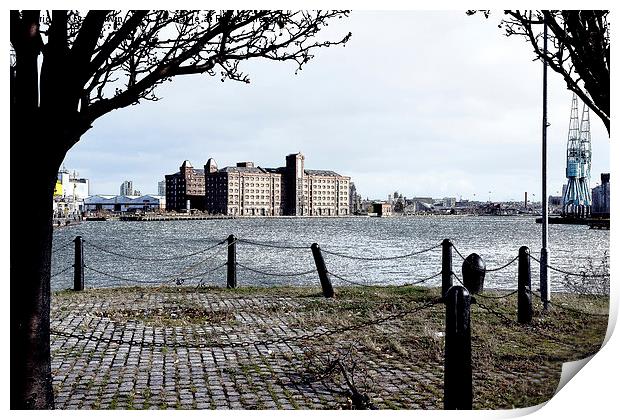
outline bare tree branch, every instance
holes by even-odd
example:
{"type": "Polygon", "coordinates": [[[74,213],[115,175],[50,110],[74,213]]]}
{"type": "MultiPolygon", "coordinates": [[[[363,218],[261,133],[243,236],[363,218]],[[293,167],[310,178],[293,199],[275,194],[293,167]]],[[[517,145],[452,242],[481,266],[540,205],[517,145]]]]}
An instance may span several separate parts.
{"type": "Polygon", "coordinates": [[[93,120],[112,110],[130,105],[144,99],[155,100],[154,90],[159,84],[175,76],[206,73],[213,76],[216,65],[221,68],[222,79],[227,79],[249,82],[249,78],[238,69],[239,62],[254,58],[264,58],[277,61],[296,61],[299,69],[314,56],[310,53],[313,49],[347,43],[350,34],[337,41],[316,41],[312,39],[330,19],[346,16],[347,12],[320,11],[313,14],[306,12],[268,11],[225,11],[217,13],[210,12],[168,12],[150,12],[145,15],[138,26],[130,31],[128,22],[135,16],[126,19],[121,27],[126,29],[126,37],[117,44],[117,48],[110,52],[106,44],[113,42],[111,37],[106,40],[92,63],[102,61],[98,56],[106,51],[107,58],[92,74],[92,78],[84,88],[89,94],[88,104],[82,103],[82,111],[86,119],[93,120]],[[111,84],[111,73],[118,74],[126,81],[120,86],[111,84]],[[176,33],[171,37],[172,27],[176,33]],[[94,97],[89,92],[97,92],[94,97]]]}
{"type": "MultiPolygon", "coordinates": [[[[598,10],[573,10],[569,11],[545,10],[529,11],[507,10],[503,12],[508,17],[501,21],[500,28],[504,29],[506,36],[523,36],[533,48],[536,58],[545,61],[551,69],[562,76],[569,90],[574,92],[601,118],[609,133],[610,127],[610,82],[609,65],[610,61],[609,26],[607,20],[608,11],[598,10]],[[542,45],[542,27],[545,22],[549,27],[549,37],[552,46],[545,55],[542,45]]],[[[468,11],[467,15],[473,15],[478,11],[468,11]]],[[[485,18],[489,16],[489,11],[483,11],[485,18]]]]}

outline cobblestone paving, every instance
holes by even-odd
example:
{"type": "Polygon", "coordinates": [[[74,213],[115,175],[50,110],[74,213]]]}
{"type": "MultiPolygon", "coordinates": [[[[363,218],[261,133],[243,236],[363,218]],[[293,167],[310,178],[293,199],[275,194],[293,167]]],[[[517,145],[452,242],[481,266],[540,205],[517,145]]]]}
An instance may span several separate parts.
{"type": "MultiPolygon", "coordinates": [[[[343,374],[318,375],[312,360],[332,360],[361,338],[381,340],[392,335],[397,336],[408,324],[401,320],[393,320],[370,328],[304,339],[299,337],[317,330],[298,321],[295,309],[306,303],[323,304],[326,300],[320,296],[274,297],[267,295],[236,295],[218,292],[188,291],[178,294],[168,291],[129,289],[122,293],[88,292],[55,294],[52,301],[52,369],[56,408],[63,409],[338,409],[351,407],[350,389],[343,374]]],[[[424,361],[396,354],[374,355],[361,354],[357,364],[364,367],[346,376],[366,393],[376,408],[441,409],[443,402],[443,361],[424,361]]]]}

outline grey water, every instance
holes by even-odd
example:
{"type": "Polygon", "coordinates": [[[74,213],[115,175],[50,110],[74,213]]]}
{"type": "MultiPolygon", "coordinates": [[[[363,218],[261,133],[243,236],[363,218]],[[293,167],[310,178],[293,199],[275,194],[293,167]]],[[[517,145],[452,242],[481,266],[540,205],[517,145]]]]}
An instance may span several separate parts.
{"type": "MultiPolygon", "coordinates": [[[[460,277],[463,257],[475,252],[485,260],[487,270],[501,267],[515,258],[521,245],[529,247],[533,257],[540,257],[542,227],[532,217],[510,216],[425,216],[384,218],[368,217],[328,218],[246,218],[186,221],[106,222],[87,221],[77,225],[59,228],[54,231],[51,290],[73,288],[74,237],[81,236],[84,240],[85,288],[170,284],[226,286],[227,245],[216,245],[232,234],[240,240],[236,242],[237,260],[237,282],[239,286],[266,286],[289,285],[320,286],[310,245],[315,242],[321,247],[327,268],[332,274],[333,287],[349,285],[397,285],[424,281],[419,284],[434,287],[441,283],[441,264],[441,241],[447,237],[454,243],[453,270],[460,277]],[[416,252],[422,252],[408,257],[396,258],[416,252]]],[[[593,230],[577,225],[549,225],[549,266],[575,273],[587,268],[589,259],[597,266],[609,251],[609,231],[593,230]]],[[[485,288],[515,290],[517,283],[517,261],[500,270],[487,272],[484,282],[485,288]]],[[[563,274],[550,269],[551,291],[562,291],[563,274]]],[[[532,259],[532,288],[537,289],[539,275],[538,264],[532,259]]]]}

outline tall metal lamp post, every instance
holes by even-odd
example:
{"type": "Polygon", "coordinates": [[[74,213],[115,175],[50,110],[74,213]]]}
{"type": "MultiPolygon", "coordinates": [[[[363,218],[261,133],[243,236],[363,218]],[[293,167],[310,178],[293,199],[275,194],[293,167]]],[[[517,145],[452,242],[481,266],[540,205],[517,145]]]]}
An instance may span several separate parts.
{"type": "Polygon", "coordinates": [[[541,299],[543,303],[544,310],[548,310],[548,305],[550,298],[550,288],[548,282],[548,251],[547,247],[548,241],[548,213],[547,180],[547,129],[548,125],[547,118],[547,64],[546,60],[547,48],[547,24],[545,20],[544,24],[543,45],[544,56],[543,63],[543,108],[542,131],[542,245],[540,263],[540,285],[541,299]]]}

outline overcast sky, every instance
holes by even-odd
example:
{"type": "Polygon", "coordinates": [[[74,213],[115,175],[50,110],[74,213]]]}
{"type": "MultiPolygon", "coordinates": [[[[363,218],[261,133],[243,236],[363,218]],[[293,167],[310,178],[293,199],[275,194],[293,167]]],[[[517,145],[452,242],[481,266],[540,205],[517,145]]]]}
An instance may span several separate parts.
{"type": "MultiPolygon", "coordinates": [[[[186,158],[199,168],[212,156],[221,168],[246,159],[264,167],[283,167],[285,155],[301,151],[305,156],[307,169],[328,169],[351,177],[363,197],[384,199],[395,190],[407,196],[451,197],[481,200],[522,200],[525,190],[536,201],[540,200],[541,180],[542,63],[535,61],[531,47],[521,38],[506,38],[496,24],[501,13],[486,21],[482,16],[467,17],[464,12],[432,12],[418,11],[382,12],[358,11],[330,26],[328,36],[334,38],[350,31],[354,34],[347,46],[324,49],[296,76],[294,64],[256,61],[241,64],[252,80],[250,85],[201,76],[178,78],[157,90],[163,100],[122,109],[102,117],[68,154],[64,166],[91,181],[91,194],[118,194],[121,182],[131,179],[142,193],[157,193],[157,182],[176,171],[186,158]]],[[[548,193],[558,196],[565,178],[565,155],[572,94],[558,75],[549,70],[548,193]]],[[[600,181],[600,172],[609,172],[609,141],[605,127],[592,112],[592,187],[600,181]]]]}

